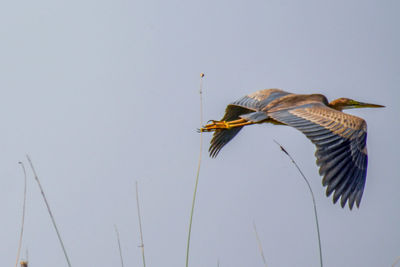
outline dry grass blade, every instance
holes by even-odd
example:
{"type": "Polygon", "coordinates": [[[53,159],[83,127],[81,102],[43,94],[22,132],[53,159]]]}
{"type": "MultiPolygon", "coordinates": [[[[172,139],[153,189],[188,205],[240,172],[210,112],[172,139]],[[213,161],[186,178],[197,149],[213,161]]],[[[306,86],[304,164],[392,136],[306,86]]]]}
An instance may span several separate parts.
{"type": "MultiPolygon", "coordinates": [[[[200,131],[200,149],[199,154],[198,165],[194,190],[192,202],[191,212],[190,215],[189,226],[187,242],[186,257],[186,265],[184,266],[188,267],[189,265],[189,259],[190,245],[191,233],[193,217],[198,186],[200,170],[201,166],[202,152],[202,144],[203,140],[202,136],[202,132],[200,131]]],[[[200,73],[200,87],[199,91],[200,99],[200,130],[203,124],[203,107],[202,92],[204,73],[200,73]]]]}
{"type": "Polygon", "coordinates": [[[400,257],[398,257],[392,265],[392,267],[395,267],[400,261],[400,257]]]}
{"type": "Polygon", "coordinates": [[[118,247],[120,256],[121,266],[124,267],[124,263],[123,259],[121,246],[119,233],[118,229],[116,225],[114,225],[115,230],[117,239],[118,247]]]}
{"type": "Polygon", "coordinates": [[[18,163],[21,165],[24,175],[24,194],[23,201],[22,218],[20,234],[19,242],[18,246],[16,262],[15,267],[17,267],[19,262],[21,247],[22,247],[22,243],[24,228],[25,213],[26,207],[26,198],[27,184],[27,180],[26,171],[23,163],[21,162],[18,163]]]}
{"type": "Polygon", "coordinates": [[[260,252],[263,262],[265,266],[266,267],[267,267],[267,263],[264,255],[262,244],[260,239],[258,233],[255,222],[253,220],[253,225],[257,241],[260,252]]]}
{"type": "Polygon", "coordinates": [[[28,249],[26,249],[25,255],[25,259],[24,257],[20,262],[20,266],[23,267],[28,267],[29,260],[28,249]]]}
{"type": "Polygon", "coordinates": [[[314,210],[315,219],[316,223],[317,234],[318,238],[319,251],[320,259],[320,266],[322,267],[323,265],[322,249],[321,244],[320,232],[318,218],[316,204],[315,198],[310,184],[308,180],[298,165],[294,160],[290,154],[288,153],[286,149],[275,140],[274,141],[280,148],[290,159],[297,169],[303,178],[307,185],[312,198],[314,210]]]}
{"type": "Polygon", "coordinates": [[[138,214],[139,228],[140,234],[141,244],[140,244],[142,255],[143,266],[145,267],[146,266],[145,259],[144,248],[143,235],[142,226],[140,210],[139,199],[138,188],[138,184],[136,180],[136,194],[137,210],[138,214]]]}
{"type": "Polygon", "coordinates": [[[46,197],[43,189],[40,182],[37,174],[35,170],[32,162],[29,156],[27,155],[26,154],[27,159],[30,164],[30,166],[34,175],[34,177],[38,185],[40,190],[46,206],[56,232],[63,251],[65,257],[67,262],[68,266],[71,267],[71,264],[68,256],[63,242],[59,231],[57,226],[53,215],[46,197]]]}

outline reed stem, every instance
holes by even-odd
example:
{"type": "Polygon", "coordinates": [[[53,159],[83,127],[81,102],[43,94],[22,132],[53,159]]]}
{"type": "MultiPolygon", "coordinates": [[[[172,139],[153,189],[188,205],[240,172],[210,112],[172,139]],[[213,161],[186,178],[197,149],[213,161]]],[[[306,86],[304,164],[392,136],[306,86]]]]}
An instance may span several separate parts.
{"type": "Polygon", "coordinates": [[[68,256],[62,239],[60,233],[56,224],[55,219],[53,215],[48,202],[41,184],[35,170],[32,162],[28,154],[26,156],[28,160],[36,181],[38,185],[49,214],[51,218],[53,226],[54,226],[56,232],[63,251],[65,257],[67,262],[68,266],[71,267],[71,264],[68,256]]]}
{"type": "Polygon", "coordinates": [[[19,242],[18,246],[16,262],[15,267],[17,267],[19,262],[21,247],[22,247],[22,243],[24,230],[25,210],[26,210],[26,201],[27,183],[27,177],[25,168],[23,162],[19,162],[20,166],[21,165],[24,175],[24,188],[23,203],[22,218],[20,234],[19,242]]]}
{"type": "MultiPolygon", "coordinates": [[[[199,155],[197,171],[193,196],[191,210],[189,224],[188,236],[187,240],[186,259],[186,267],[190,266],[189,265],[189,259],[190,245],[191,233],[193,217],[196,199],[200,171],[201,167],[202,151],[202,146],[203,140],[202,131],[200,131],[200,144],[199,155]]],[[[202,92],[204,73],[200,73],[200,87],[199,91],[200,99],[200,129],[203,125],[203,107],[202,92]]]]}
{"type": "Polygon", "coordinates": [[[319,225],[317,210],[315,198],[310,184],[308,180],[298,165],[292,157],[283,146],[279,144],[275,139],[274,141],[280,148],[290,159],[300,173],[307,185],[312,198],[314,210],[315,219],[317,232],[319,249],[320,262],[320,266],[323,267],[323,263],[322,250],[319,225]]]}

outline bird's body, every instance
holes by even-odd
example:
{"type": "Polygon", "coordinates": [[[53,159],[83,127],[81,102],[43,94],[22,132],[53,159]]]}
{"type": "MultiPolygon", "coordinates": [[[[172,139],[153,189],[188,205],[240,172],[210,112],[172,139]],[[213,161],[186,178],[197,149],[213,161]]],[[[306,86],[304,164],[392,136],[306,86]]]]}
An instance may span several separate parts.
{"type": "Polygon", "coordinates": [[[286,92],[279,89],[265,89],[243,97],[227,106],[224,117],[219,121],[215,121],[203,127],[200,131],[215,131],[209,150],[211,157],[216,157],[220,150],[246,125],[262,123],[270,123],[294,127],[304,133],[316,146],[317,165],[320,166],[319,173],[324,177],[322,181],[324,186],[327,186],[327,196],[334,192],[333,200],[335,204],[339,197],[342,208],[348,202],[351,210],[355,202],[359,207],[365,184],[368,158],[366,145],[367,129],[366,122],[361,118],[341,112],[344,109],[358,107],[384,107],[379,105],[358,102],[347,98],[340,98],[329,103],[326,97],[320,94],[303,95],[286,92]]]}

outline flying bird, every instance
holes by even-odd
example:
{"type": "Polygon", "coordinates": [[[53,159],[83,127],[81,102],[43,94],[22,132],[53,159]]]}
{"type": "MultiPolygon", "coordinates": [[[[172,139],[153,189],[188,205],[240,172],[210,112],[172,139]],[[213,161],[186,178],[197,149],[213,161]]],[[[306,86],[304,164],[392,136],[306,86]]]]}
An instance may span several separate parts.
{"type": "Polygon", "coordinates": [[[363,119],[341,112],[345,109],[369,107],[378,108],[385,106],[375,104],[365,103],[346,98],[340,98],[329,102],[325,96],[320,94],[294,94],[278,89],[265,89],[245,96],[227,106],[224,117],[219,121],[213,120],[199,130],[203,132],[214,132],[209,151],[211,157],[216,157],[222,148],[245,126],[254,124],[267,123],[290,126],[299,130],[316,145],[316,162],[319,167],[319,174],[323,177],[322,182],[323,186],[327,186],[326,193],[328,197],[333,193],[333,204],[339,200],[343,208],[347,202],[351,210],[355,203],[359,208],[366,180],[368,160],[366,143],[367,133],[367,124],[363,119]]]}

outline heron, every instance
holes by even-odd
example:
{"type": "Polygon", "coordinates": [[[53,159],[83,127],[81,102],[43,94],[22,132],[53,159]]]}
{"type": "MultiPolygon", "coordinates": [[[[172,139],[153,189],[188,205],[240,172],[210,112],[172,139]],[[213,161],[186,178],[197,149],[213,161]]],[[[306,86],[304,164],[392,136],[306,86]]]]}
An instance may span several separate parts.
{"type": "Polygon", "coordinates": [[[209,149],[210,157],[216,157],[222,148],[239,133],[244,126],[255,124],[268,123],[291,126],[300,131],[316,145],[316,163],[319,167],[319,174],[323,176],[322,183],[326,190],[327,198],[333,193],[333,201],[334,205],[340,198],[340,204],[343,209],[347,201],[351,211],[355,204],[359,208],[365,185],[366,180],[368,160],[366,143],[367,135],[367,125],[364,119],[342,112],[344,109],[359,108],[380,108],[385,106],[376,104],[366,103],[347,98],[340,98],[329,102],[323,94],[296,94],[277,89],[264,89],[245,96],[230,104],[226,107],[225,114],[221,120],[211,120],[199,130],[203,132],[214,132],[209,149]]]}

